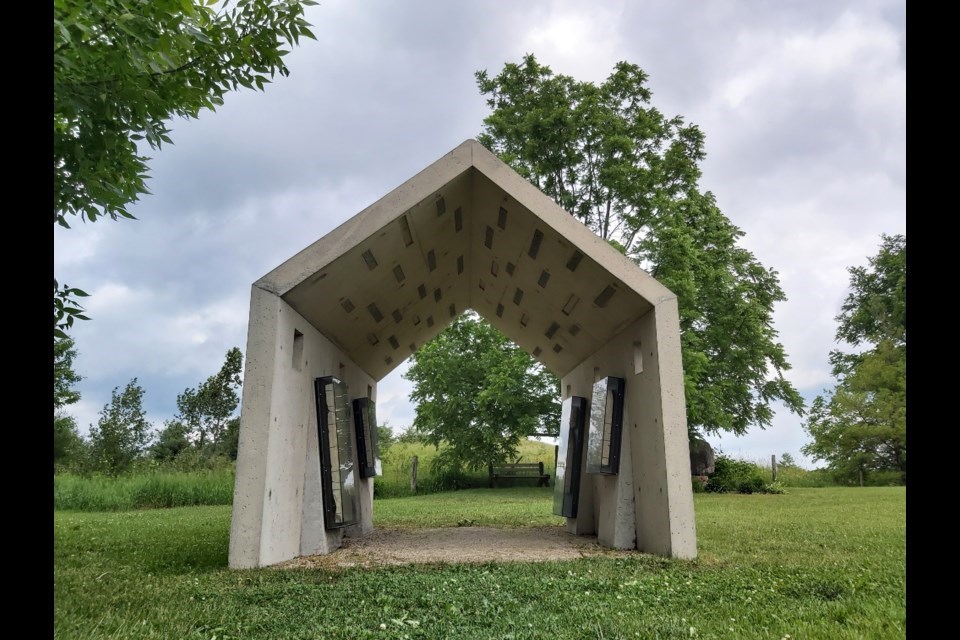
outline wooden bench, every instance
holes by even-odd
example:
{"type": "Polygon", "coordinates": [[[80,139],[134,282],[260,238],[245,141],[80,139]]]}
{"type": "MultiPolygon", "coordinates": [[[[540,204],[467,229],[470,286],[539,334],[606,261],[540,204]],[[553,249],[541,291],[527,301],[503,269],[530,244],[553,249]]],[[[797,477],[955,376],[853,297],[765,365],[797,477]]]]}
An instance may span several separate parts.
{"type": "Polygon", "coordinates": [[[511,464],[505,463],[493,464],[488,465],[490,488],[495,488],[496,480],[501,478],[512,479],[536,479],[538,482],[538,486],[549,486],[549,474],[544,473],[543,461],[537,463],[515,463],[511,464]]]}

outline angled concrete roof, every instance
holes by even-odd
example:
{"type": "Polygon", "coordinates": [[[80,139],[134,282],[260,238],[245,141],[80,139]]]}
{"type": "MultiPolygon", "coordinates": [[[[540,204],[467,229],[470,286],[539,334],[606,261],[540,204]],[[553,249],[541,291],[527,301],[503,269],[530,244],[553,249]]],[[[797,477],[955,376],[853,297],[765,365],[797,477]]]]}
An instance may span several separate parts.
{"type": "Polygon", "coordinates": [[[674,298],[674,294],[584,226],[475,140],[467,140],[431,165],[257,281],[254,285],[280,296],[375,379],[381,379],[470,307],[561,377],[662,300],[674,298]]]}

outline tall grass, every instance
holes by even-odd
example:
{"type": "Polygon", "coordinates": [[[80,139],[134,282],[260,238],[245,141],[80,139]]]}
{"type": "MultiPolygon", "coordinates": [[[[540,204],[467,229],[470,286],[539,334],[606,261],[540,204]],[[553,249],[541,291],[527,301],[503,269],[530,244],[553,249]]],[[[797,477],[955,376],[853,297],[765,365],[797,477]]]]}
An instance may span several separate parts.
{"type": "Polygon", "coordinates": [[[101,476],[80,476],[72,474],[59,474],[54,476],[54,510],[107,511],[206,505],[232,505],[234,482],[234,473],[231,468],[213,471],[171,472],[160,472],[138,475],[121,476],[116,478],[101,476]]]}
{"type": "MultiPolygon", "coordinates": [[[[418,477],[416,494],[421,495],[447,491],[487,487],[489,482],[488,469],[439,474],[434,472],[431,464],[443,447],[439,449],[431,445],[415,442],[395,442],[382,455],[383,475],[375,479],[375,498],[402,497],[414,495],[410,488],[412,460],[415,455],[418,459],[418,477]]],[[[554,445],[528,439],[520,443],[516,459],[508,461],[529,463],[544,462],[544,472],[551,477],[551,487],[555,471],[554,445]]],[[[533,480],[498,481],[498,486],[536,486],[533,480]]]]}
{"type": "MultiPolygon", "coordinates": [[[[234,472],[232,466],[220,469],[184,471],[139,469],[133,473],[114,478],[105,476],[84,476],[71,473],[54,474],[54,508],[58,510],[107,511],[206,505],[231,505],[233,496],[234,472]]],[[[413,456],[418,457],[417,495],[489,486],[487,469],[471,472],[439,474],[432,472],[431,463],[439,451],[435,447],[419,443],[397,442],[382,454],[383,475],[374,482],[375,498],[414,496],[410,488],[410,472],[413,456]]],[[[544,471],[552,478],[554,474],[554,446],[529,439],[521,443],[517,458],[524,462],[544,462],[544,471]]],[[[532,480],[503,481],[502,486],[536,486],[532,480]]]]}

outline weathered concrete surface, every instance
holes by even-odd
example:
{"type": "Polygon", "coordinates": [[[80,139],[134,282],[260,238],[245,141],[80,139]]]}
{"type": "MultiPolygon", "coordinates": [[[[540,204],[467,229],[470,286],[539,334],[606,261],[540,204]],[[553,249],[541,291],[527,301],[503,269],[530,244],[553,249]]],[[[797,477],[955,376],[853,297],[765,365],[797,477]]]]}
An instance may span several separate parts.
{"type": "Polygon", "coordinates": [[[360,522],[344,531],[323,529],[312,379],[331,374],[347,381],[351,398],[376,395],[376,383],[469,307],[474,309],[563,380],[564,394],[589,397],[597,375],[616,375],[627,379],[624,438],[618,476],[582,475],[579,514],[567,524],[571,533],[594,534],[603,544],[689,558],[696,554],[676,304],[672,293],[599,238],[474,140],[469,140],[260,279],[253,287],[230,553],[231,567],[261,566],[337,548],[343,535],[357,536],[372,532],[372,482],[360,480],[360,522]]]}

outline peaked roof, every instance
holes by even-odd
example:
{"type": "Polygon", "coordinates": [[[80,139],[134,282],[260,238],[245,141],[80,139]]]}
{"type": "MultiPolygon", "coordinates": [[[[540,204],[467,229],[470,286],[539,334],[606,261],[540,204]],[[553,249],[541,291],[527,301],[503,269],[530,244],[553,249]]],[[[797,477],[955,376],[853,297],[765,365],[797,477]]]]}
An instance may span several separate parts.
{"type": "Polygon", "coordinates": [[[255,285],[280,296],[376,380],[380,380],[465,311],[472,308],[557,375],[564,375],[659,302],[676,296],[596,235],[475,140],[467,140],[403,184],[261,278],[255,285]]]}

